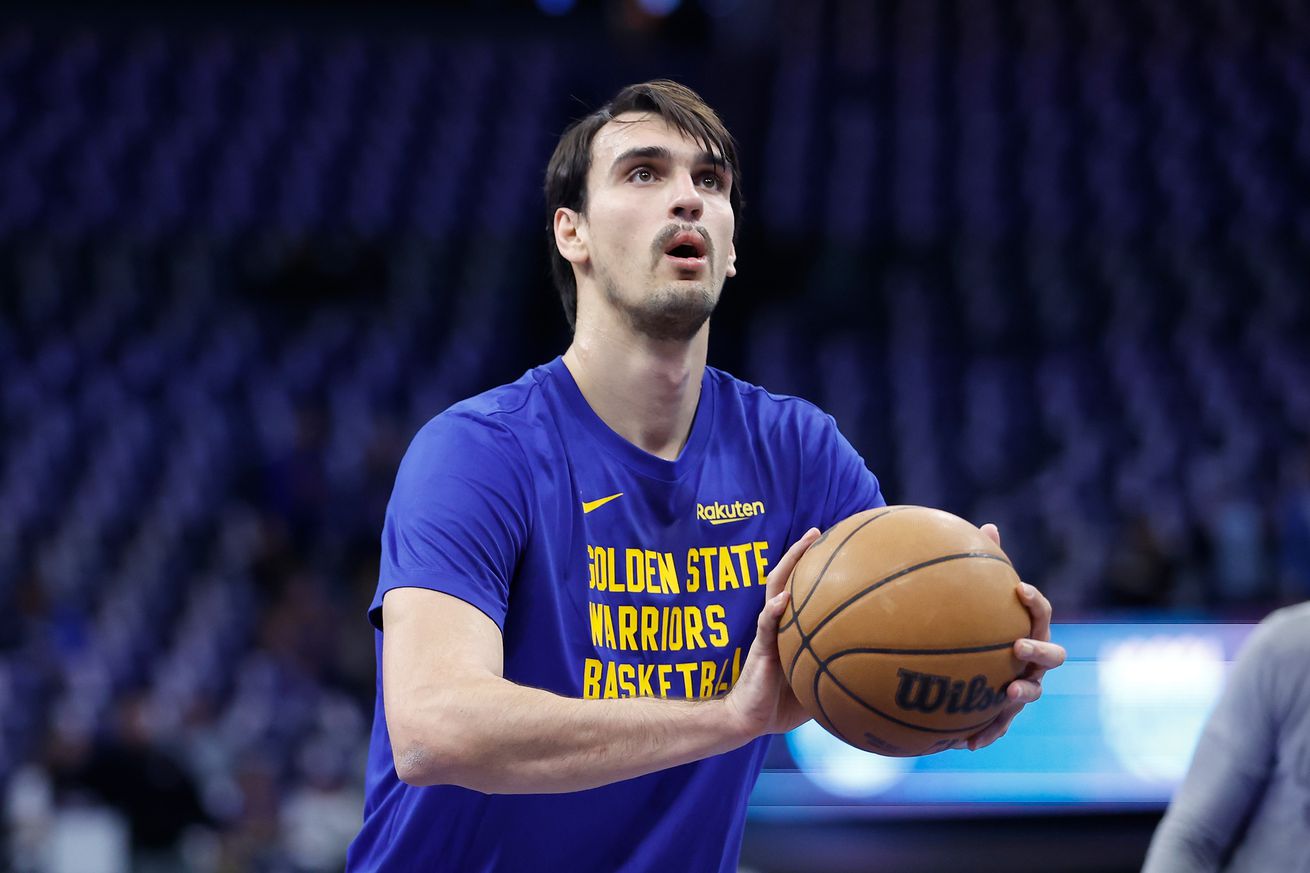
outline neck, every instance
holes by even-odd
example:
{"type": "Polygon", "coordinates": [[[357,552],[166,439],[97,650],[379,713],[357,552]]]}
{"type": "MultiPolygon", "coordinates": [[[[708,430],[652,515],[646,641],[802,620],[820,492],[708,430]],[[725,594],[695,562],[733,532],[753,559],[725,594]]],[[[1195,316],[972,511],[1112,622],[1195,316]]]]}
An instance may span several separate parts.
{"type": "Polygon", "coordinates": [[[589,405],[608,427],[638,447],[667,461],[676,459],[689,436],[698,403],[708,347],[708,323],[688,342],[660,342],[617,329],[605,329],[579,323],[572,344],[562,357],[589,405]]]}

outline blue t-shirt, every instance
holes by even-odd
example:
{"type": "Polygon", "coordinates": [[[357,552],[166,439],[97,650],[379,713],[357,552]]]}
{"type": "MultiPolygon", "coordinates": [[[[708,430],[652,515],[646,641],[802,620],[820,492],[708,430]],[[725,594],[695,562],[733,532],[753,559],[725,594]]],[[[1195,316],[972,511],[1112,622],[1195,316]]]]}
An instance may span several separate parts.
{"type": "Polygon", "coordinates": [[[754,636],[768,570],[810,526],[825,528],[855,512],[884,504],[877,481],[828,416],[804,400],[774,395],[707,367],[690,437],[676,462],[652,456],[615,434],[591,409],[560,357],[517,380],[450,407],[416,435],[400,467],[385,519],[379,585],[368,615],[377,629],[378,691],[368,764],[363,827],[349,849],[349,870],[554,871],[736,871],[748,796],[762,764],[767,736],[725,754],[590,790],[550,795],[489,795],[455,786],[413,787],[398,781],[382,706],[380,605],[387,590],[419,586],[455,595],[486,613],[503,631],[504,678],[573,698],[652,696],[695,699],[723,695],[735,682],[754,636]]]}

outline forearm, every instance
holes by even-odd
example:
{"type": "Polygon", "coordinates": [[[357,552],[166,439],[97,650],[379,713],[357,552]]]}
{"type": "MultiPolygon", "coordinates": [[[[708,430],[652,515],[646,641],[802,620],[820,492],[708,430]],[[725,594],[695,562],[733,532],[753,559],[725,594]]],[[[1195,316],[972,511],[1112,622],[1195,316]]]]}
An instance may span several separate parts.
{"type": "Polygon", "coordinates": [[[392,725],[393,751],[399,776],[410,784],[454,784],[489,793],[557,793],[587,789],[665,769],[738,748],[754,737],[737,723],[724,699],[697,701],[639,698],[612,700],[577,700],[490,677],[428,691],[422,703],[408,707],[402,724],[392,725]]]}
{"type": "Polygon", "coordinates": [[[737,680],[726,697],[707,700],[644,699],[578,700],[515,684],[503,678],[500,630],[481,612],[456,598],[441,593],[409,588],[390,591],[383,603],[385,631],[382,642],[383,703],[397,775],[412,785],[454,784],[488,793],[558,793],[582,790],[640,776],[734,750],[760,736],[788,730],[808,718],[786,684],[777,650],[777,625],[788,598],[783,586],[800,555],[820,534],[812,528],[777,562],[767,581],[768,596],[757,620],[755,636],[737,680]]]}

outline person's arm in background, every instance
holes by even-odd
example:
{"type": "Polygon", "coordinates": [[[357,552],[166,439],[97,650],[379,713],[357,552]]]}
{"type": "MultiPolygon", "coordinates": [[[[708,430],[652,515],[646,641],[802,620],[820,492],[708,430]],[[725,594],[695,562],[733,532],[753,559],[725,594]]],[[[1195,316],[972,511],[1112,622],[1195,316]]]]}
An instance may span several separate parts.
{"type": "Polygon", "coordinates": [[[1270,707],[1269,667],[1265,658],[1266,641],[1270,639],[1270,625],[1258,627],[1234,664],[1216,708],[1209,717],[1184,780],[1173,799],[1152,840],[1142,873],[1194,873],[1219,870],[1233,851],[1269,779],[1277,740],[1277,724],[1270,707]]]}

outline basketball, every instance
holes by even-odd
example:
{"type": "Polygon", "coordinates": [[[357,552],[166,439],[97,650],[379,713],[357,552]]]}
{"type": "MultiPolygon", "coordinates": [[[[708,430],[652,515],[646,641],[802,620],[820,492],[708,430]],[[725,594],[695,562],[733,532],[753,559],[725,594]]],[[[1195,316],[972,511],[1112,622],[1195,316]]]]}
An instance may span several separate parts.
{"type": "Polygon", "coordinates": [[[827,731],[855,747],[889,756],[920,756],[940,751],[984,728],[1003,709],[1007,686],[1025,667],[1013,654],[1013,643],[1031,632],[1030,616],[1017,595],[1018,576],[1003,551],[977,527],[949,512],[917,506],[890,506],[858,513],[829,528],[803,555],[787,584],[791,596],[780,621],[778,641],[782,667],[798,700],[827,731]]]}

